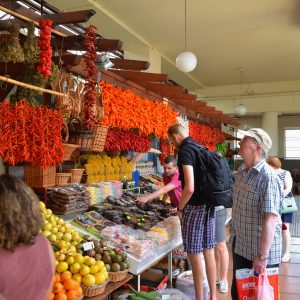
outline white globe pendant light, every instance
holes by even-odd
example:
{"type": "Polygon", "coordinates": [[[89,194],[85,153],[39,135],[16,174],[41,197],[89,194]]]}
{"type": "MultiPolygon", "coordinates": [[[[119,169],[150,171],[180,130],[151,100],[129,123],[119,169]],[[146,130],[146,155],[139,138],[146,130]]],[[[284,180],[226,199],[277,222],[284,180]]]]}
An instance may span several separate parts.
{"type": "Polygon", "coordinates": [[[239,104],[239,105],[235,107],[235,113],[240,116],[242,116],[246,114],[247,113],[247,109],[243,104],[239,104]]]}
{"type": "Polygon", "coordinates": [[[176,59],[176,66],[180,71],[185,72],[190,72],[194,70],[197,64],[197,59],[194,53],[193,53],[189,51],[180,52],[176,59]]]}
{"type": "Polygon", "coordinates": [[[176,59],[176,67],[181,71],[186,73],[190,72],[194,70],[197,64],[197,59],[194,53],[191,52],[186,50],[186,39],[187,41],[186,35],[187,37],[186,30],[186,0],[185,1],[185,51],[179,53],[176,59]]]}
{"type": "Polygon", "coordinates": [[[238,68],[240,75],[240,103],[239,105],[235,107],[235,114],[239,116],[242,116],[246,114],[247,113],[247,109],[245,105],[242,104],[243,92],[243,75],[246,76],[243,73],[243,68],[241,67],[238,68]]]}

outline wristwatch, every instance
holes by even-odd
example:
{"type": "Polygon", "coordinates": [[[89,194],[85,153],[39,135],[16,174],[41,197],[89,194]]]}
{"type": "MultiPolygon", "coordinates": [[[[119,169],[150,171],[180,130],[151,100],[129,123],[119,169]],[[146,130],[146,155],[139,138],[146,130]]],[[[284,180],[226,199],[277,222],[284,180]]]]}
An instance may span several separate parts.
{"type": "Polygon", "coordinates": [[[260,255],[260,253],[258,256],[261,261],[265,261],[269,258],[268,257],[264,255],[260,255]]]}

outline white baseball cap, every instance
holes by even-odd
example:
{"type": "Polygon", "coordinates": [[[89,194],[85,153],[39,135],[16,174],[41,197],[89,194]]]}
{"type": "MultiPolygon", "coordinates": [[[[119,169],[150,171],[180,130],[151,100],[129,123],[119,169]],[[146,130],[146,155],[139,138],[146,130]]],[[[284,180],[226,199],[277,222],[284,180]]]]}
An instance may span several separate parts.
{"type": "Polygon", "coordinates": [[[246,131],[240,130],[237,131],[239,132],[245,136],[248,136],[254,138],[261,147],[266,153],[271,149],[272,145],[272,141],[270,137],[263,129],[259,128],[252,128],[246,131]]]}

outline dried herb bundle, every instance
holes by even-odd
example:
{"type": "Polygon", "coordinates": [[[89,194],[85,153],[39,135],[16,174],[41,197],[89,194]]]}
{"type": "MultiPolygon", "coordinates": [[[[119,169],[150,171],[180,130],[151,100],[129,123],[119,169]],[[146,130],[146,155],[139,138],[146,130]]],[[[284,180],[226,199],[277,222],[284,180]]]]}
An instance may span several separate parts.
{"type": "Polygon", "coordinates": [[[24,55],[26,63],[37,63],[39,59],[39,53],[40,51],[38,46],[37,39],[34,34],[35,30],[36,27],[35,27],[34,23],[29,23],[28,28],[28,32],[26,40],[23,47],[24,51],[24,55]]]}
{"type": "Polygon", "coordinates": [[[19,32],[20,28],[19,24],[15,21],[9,21],[9,25],[8,26],[10,33],[9,37],[7,41],[3,40],[0,48],[1,50],[0,56],[2,61],[5,62],[11,62],[15,63],[20,62],[24,62],[25,59],[23,50],[19,42],[19,32]]]}

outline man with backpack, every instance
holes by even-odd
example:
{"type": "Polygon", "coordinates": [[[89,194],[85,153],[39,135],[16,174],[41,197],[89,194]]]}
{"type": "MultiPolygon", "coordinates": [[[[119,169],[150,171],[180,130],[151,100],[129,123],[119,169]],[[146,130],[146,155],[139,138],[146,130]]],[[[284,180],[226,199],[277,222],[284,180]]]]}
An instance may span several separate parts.
{"type": "Polygon", "coordinates": [[[231,199],[231,189],[232,181],[229,168],[227,170],[222,158],[218,154],[209,152],[207,149],[198,144],[190,138],[181,124],[176,124],[169,127],[168,132],[169,139],[178,150],[178,155],[179,177],[182,183],[183,190],[178,207],[178,215],[182,222],[182,235],[184,247],[192,266],[193,275],[196,295],[196,300],[203,299],[203,273],[201,261],[201,253],[203,252],[206,265],[206,272],[210,289],[210,300],[216,300],[216,268],[214,255],[215,239],[215,213],[214,206],[223,205],[227,206],[231,199]],[[220,201],[223,196],[224,201],[220,201]]]}

